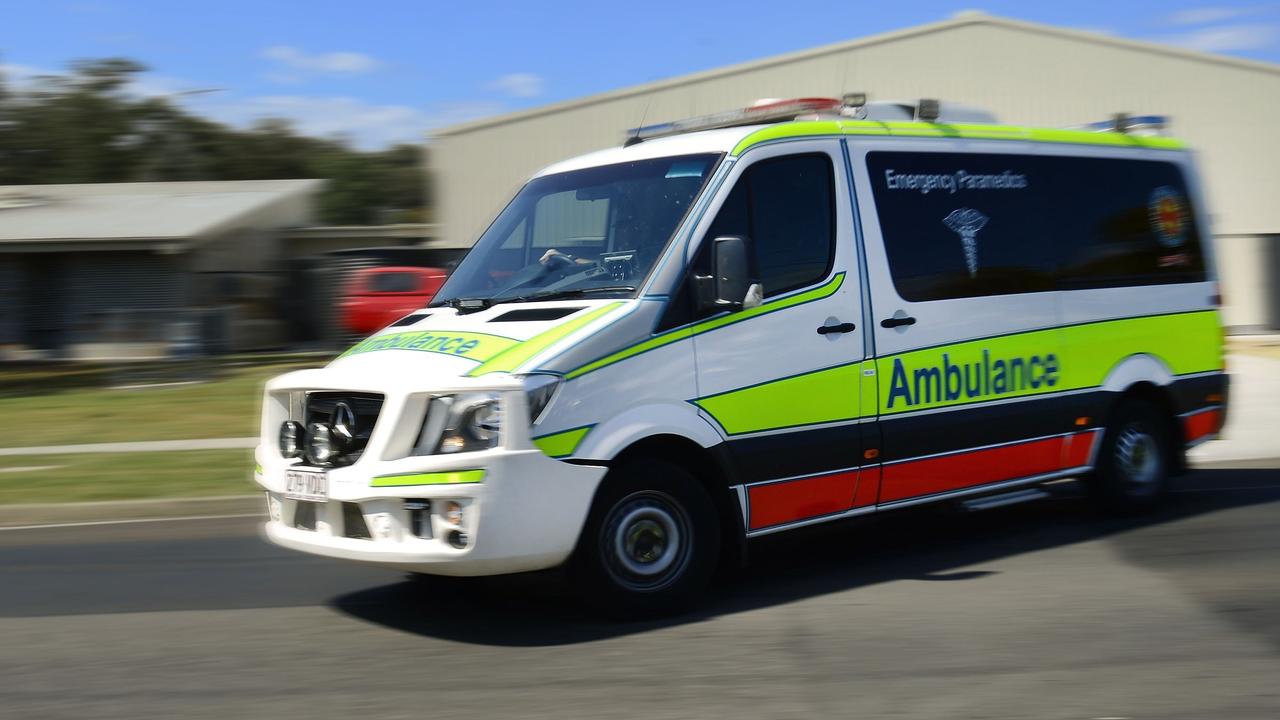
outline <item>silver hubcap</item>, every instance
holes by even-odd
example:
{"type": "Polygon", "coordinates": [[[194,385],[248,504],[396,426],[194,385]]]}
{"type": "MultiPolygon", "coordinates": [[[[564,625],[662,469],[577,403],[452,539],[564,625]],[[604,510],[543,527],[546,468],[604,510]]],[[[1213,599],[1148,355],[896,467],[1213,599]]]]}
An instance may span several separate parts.
{"type": "Polygon", "coordinates": [[[1154,490],[1160,471],[1159,447],[1154,437],[1139,424],[1131,424],[1124,427],[1117,438],[1116,447],[1116,463],[1123,476],[1130,491],[1136,494],[1143,494],[1154,490]]]}
{"type": "Polygon", "coordinates": [[[680,574],[688,560],[690,547],[689,522],[684,510],[670,497],[661,493],[647,491],[627,496],[611,510],[602,529],[602,547],[606,556],[606,565],[616,581],[630,589],[653,590],[669,584],[680,574]]]}

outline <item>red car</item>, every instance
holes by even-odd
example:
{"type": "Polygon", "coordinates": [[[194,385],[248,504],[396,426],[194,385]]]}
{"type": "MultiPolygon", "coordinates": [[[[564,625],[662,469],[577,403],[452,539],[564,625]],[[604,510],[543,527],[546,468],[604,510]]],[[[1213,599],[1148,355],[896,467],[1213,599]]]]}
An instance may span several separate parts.
{"type": "Polygon", "coordinates": [[[343,325],[348,331],[363,335],[379,330],[414,310],[424,307],[434,296],[446,279],[446,272],[438,268],[410,267],[376,267],[354,271],[340,306],[343,325]]]}

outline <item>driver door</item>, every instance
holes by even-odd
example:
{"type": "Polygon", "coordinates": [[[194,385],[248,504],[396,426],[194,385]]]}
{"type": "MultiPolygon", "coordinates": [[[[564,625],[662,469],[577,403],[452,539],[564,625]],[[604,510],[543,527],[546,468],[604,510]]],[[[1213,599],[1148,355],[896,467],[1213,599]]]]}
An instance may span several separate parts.
{"type": "Polygon", "coordinates": [[[711,245],[718,236],[746,237],[752,281],[763,286],[762,304],[730,313],[699,313],[693,324],[699,397],[692,401],[723,435],[739,479],[740,498],[746,501],[749,533],[767,532],[844,513],[854,508],[862,460],[860,385],[866,359],[850,201],[843,157],[838,139],[784,143],[751,151],[733,169],[699,230],[702,238],[693,265],[693,274],[709,273],[711,245]]]}

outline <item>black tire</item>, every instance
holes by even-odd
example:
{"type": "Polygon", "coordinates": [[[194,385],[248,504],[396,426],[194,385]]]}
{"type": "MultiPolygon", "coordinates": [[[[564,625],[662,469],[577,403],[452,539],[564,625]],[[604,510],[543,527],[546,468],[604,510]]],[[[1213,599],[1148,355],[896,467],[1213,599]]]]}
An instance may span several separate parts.
{"type": "Polygon", "coordinates": [[[1106,511],[1121,513],[1133,513],[1147,510],[1158,504],[1167,495],[1172,466],[1172,434],[1166,417],[1153,404],[1135,399],[1122,401],[1113,413],[1102,440],[1095,471],[1086,479],[1092,498],[1106,511]]]}
{"type": "Polygon", "coordinates": [[[720,524],[713,502],[696,478],[679,466],[661,460],[637,459],[612,469],[598,491],[573,559],[574,576],[590,606],[603,614],[622,619],[644,618],[674,613],[688,608],[700,597],[714,574],[720,550],[720,524]]]}

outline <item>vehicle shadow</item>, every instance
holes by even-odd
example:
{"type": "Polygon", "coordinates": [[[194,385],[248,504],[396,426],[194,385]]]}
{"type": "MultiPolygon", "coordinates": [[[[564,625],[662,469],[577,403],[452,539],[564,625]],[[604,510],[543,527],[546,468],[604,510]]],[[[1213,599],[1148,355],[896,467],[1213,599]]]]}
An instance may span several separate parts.
{"type": "Polygon", "coordinates": [[[751,543],[750,564],[719,579],[696,611],[680,616],[647,621],[619,622],[599,617],[582,608],[561,572],[490,578],[460,579],[422,577],[342,595],[330,601],[333,608],[358,619],[409,633],[466,643],[499,646],[551,646],[581,643],[679,625],[893,581],[946,582],[977,582],[999,571],[974,569],[970,566],[1030,552],[1104,538],[1216,512],[1280,501],[1280,470],[1261,467],[1199,470],[1179,479],[1170,500],[1153,513],[1132,517],[1112,517],[1097,513],[1073,485],[1063,488],[1050,499],[985,512],[965,513],[947,505],[926,506],[767,536],[751,543]]]}

